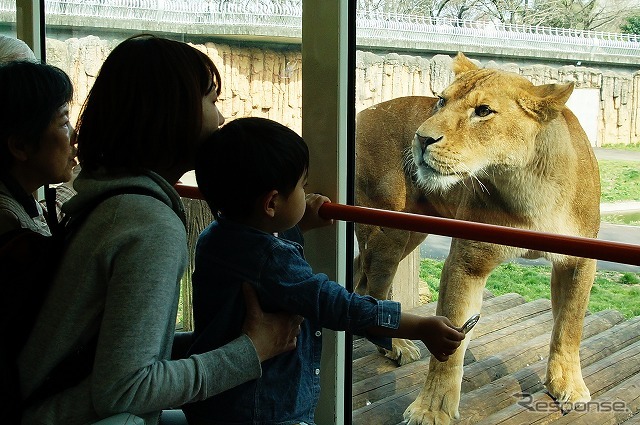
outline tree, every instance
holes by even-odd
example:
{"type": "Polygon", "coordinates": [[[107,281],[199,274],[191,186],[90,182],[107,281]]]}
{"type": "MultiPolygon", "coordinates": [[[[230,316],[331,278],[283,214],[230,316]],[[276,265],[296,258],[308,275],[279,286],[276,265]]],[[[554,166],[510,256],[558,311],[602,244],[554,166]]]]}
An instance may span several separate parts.
{"type": "Polygon", "coordinates": [[[622,25],[620,29],[623,33],[640,35],[640,15],[631,16],[626,18],[626,23],[622,25]]]}
{"type": "Polygon", "coordinates": [[[497,22],[508,24],[519,24],[566,28],[582,30],[594,30],[616,32],[629,15],[640,17],[637,0],[358,0],[357,7],[361,11],[392,13],[430,17],[443,17],[447,18],[497,22]]]}
{"type": "Polygon", "coordinates": [[[357,6],[360,11],[394,13],[406,15],[415,15],[429,17],[440,17],[462,19],[476,19],[475,13],[480,7],[483,0],[358,0],[357,6]]]}
{"type": "Polygon", "coordinates": [[[620,25],[615,22],[620,22],[634,3],[633,0],[502,0],[483,0],[484,13],[487,19],[491,19],[506,23],[518,23],[543,26],[584,30],[616,31],[620,25]]]}

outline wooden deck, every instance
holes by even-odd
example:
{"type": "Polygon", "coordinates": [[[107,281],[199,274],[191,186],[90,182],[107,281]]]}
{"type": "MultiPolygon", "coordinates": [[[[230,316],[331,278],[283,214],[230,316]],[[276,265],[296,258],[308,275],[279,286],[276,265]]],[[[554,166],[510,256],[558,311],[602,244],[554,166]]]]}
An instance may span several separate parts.
{"type": "MultiPolygon", "coordinates": [[[[584,379],[591,392],[592,402],[586,408],[562,413],[543,388],[552,323],[551,301],[543,299],[527,302],[519,295],[511,294],[495,297],[486,292],[482,317],[475,329],[473,338],[466,353],[459,418],[454,424],[508,425],[541,424],[640,424],[640,316],[627,320],[614,309],[586,315],[580,354],[584,379]],[[529,394],[527,401],[516,394],[529,394]]],[[[421,342],[422,360],[400,367],[377,352],[374,345],[363,339],[354,340],[353,367],[353,425],[394,425],[403,423],[402,415],[406,407],[415,399],[423,384],[429,360],[429,352],[421,342]]],[[[435,314],[435,302],[410,310],[415,313],[435,314]]]]}

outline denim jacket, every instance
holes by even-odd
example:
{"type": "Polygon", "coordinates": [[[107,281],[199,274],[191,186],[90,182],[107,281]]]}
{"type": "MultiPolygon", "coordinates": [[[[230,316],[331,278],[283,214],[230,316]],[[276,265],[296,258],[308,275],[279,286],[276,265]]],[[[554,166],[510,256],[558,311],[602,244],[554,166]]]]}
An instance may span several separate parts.
{"type": "MultiPolygon", "coordinates": [[[[217,348],[240,335],[245,312],[241,283],[247,281],[256,288],[262,308],[268,312],[284,311],[304,317],[296,348],[262,363],[262,378],[248,382],[202,401],[182,406],[189,419],[212,424],[254,424],[285,425],[305,422],[312,425],[320,390],[319,381],[322,340],[322,328],[347,331],[366,336],[365,329],[375,325],[396,329],[399,323],[400,304],[393,301],[382,301],[350,292],[323,273],[314,273],[304,258],[301,244],[222,219],[205,228],[197,243],[193,288],[195,330],[192,354],[217,348]]],[[[391,338],[377,338],[376,343],[390,348],[391,338]]]]}

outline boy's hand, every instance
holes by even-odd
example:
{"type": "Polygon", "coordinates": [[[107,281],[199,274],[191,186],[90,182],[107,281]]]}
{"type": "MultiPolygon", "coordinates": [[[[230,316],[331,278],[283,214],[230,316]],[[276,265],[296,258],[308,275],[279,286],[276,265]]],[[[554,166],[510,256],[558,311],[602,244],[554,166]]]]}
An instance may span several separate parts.
{"type": "Polygon", "coordinates": [[[398,329],[387,328],[380,326],[369,327],[367,331],[372,335],[415,340],[421,340],[436,359],[444,362],[452,355],[461,344],[466,335],[453,325],[447,317],[439,316],[425,316],[409,313],[401,313],[398,329]]]}
{"type": "Polygon", "coordinates": [[[298,225],[303,233],[316,228],[327,226],[333,224],[334,220],[330,219],[324,219],[319,216],[318,211],[325,202],[331,202],[329,198],[320,194],[312,193],[306,195],[306,207],[304,215],[298,224],[298,225]]]}
{"type": "Polygon", "coordinates": [[[441,316],[431,316],[425,318],[425,329],[426,337],[421,339],[433,356],[438,360],[443,362],[448,360],[450,355],[452,355],[461,344],[466,335],[453,325],[447,317],[441,316]]]}

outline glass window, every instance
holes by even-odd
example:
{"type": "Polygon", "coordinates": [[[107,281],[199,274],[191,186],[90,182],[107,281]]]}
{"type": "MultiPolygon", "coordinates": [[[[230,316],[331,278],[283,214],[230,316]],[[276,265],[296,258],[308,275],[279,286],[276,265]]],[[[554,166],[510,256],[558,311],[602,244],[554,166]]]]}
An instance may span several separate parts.
{"type": "MultiPolygon", "coordinates": [[[[640,168],[633,71],[624,59],[604,70],[578,62],[539,65],[542,53],[505,57],[487,55],[491,42],[502,45],[508,33],[524,34],[525,44],[511,46],[516,52],[551,43],[548,28],[537,31],[441,18],[429,19],[412,13],[372,7],[373,2],[342,2],[304,1],[284,0],[232,2],[164,0],[160,2],[104,0],[99,2],[51,0],[46,2],[46,60],[70,73],[76,89],[71,112],[75,120],[105,57],[118,42],[138,32],[154,33],[191,43],[209,54],[222,73],[223,89],[219,105],[227,120],[242,116],[270,117],[303,134],[311,149],[310,189],[329,195],[336,205],[354,203],[377,209],[433,215],[551,233],[539,246],[535,235],[516,232],[496,241],[491,238],[502,230],[468,228],[446,220],[428,222],[431,235],[394,229],[405,226],[405,218],[352,226],[346,222],[368,218],[338,220],[336,228],[309,236],[304,250],[315,269],[347,283],[355,259],[355,290],[362,291],[365,283],[375,296],[402,301],[403,308],[420,314],[436,314],[437,300],[448,300],[438,313],[451,314],[456,325],[477,309],[482,314],[463,360],[466,379],[462,383],[461,415],[508,415],[510,410],[528,412],[532,403],[552,410],[540,388],[546,366],[553,310],[562,315],[568,310],[550,306],[551,293],[563,293],[567,280],[581,286],[591,266],[571,268],[570,264],[592,264],[585,251],[573,251],[581,242],[570,238],[598,237],[603,243],[584,248],[598,258],[580,349],[583,377],[593,397],[622,384],[633,370],[619,366],[636,347],[629,341],[617,343],[613,335],[640,313],[640,267],[636,261],[640,168]],[[556,103],[535,102],[528,97],[503,95],[513,85],[497,83],[502,95],[497,104],[491,90],[473,96],[448,87],[457,80],[452,64],[459,48],[476,65],[513,72],[537,85],[575,83],[570,97],[561,87],[531,90],[556,103]],[[567,104],[577,118],[568,118],[573,134],[583,128],[588,144],[574,154],[582,158],[577,172],[566,149],[561,164],[544,161],[554,144],[532,144],[532,116],[549,120],[558,115],[554,105],[567,104]],[[604,369],[598,356],[585,360],[603,340],[611,347],[617,376],[600,387],[594,386],[594,374],[604,369]],[[514,377],[532,384],[499,402],[488,386],[496,388],[514,377]],[[503,126],[486,124],[517,110],[529,113],[503,126]],[[531,185],[523,185],[512,173],[523,163],[531,185]],[[553,253],[546,259],[510,259],[520,254],[532,258],[545,249],[553,253]],[[438,288],[443,269],[449,290],[446,295],[438,288]],[[358,274],[357,262],[367,262],[368,278],[358,274]],[[630,244],[633,258],[626,257],[620,243],[630,244]],[[577,258],[557,262],[566,249],[577,258]],[[485,289],[477,282],[493,269],[485,289]],[[465,137],[453,138],[465,126],[472,129],[465,137]],[[590,151],[595,155],[597,170],[591,166],[590,151]],[[349,78],[353,78],[353,94],[347,90],[349,78]],[[304,56],[302,46],[302,22],[305,30],[304,56]],[[556,239],[555,235],[569,235],[569,240],[556,239]],[[462,301],[467,307],[453,311],[462,301]]],[[[402,413],[423,388],[429,357],[424,343],[396,345],[405,357],[418,357],[401,365],[380,354],[375,346],[363,338],[324,333],[323,398],[318,420],[337,423],[373,423],[402,421],[402,413]],[[354,346],[346,355],[351,365],[342,365],[345,346],[354,346]]],[[[193,226],[191,243],[211,218],[202,202],[185,200],[193,226]]],[[[0,33],[16,34],[15,1],[0,1],[0,33]]],[[[182,287],[183,304],[177,322],[178,328],[191,329],[189,277],[182,287]]],[[[594,408],[614,411],[619,407],[596,404],[594,408]]],[[[458,67],[476,73],[462,58],[458,67]]],[[[577,325],[558,332],[580,333],[577,325]]],[[[185,175],[182,182],[193,185],[193,176],[185,175]]],[[[580,323],[574,316],[567,323],[580,323]]]]}
{"type": "MultiPolygon", "coordinates": [[[[609,360],[589,357],[590,344],[612,337],[614,326],[631,326],[626,320],[640,315],[640,220],[640,146],[633,120],[633,100],[616,109],[618,88],[632,98],[637,63],[620,64],[612,46],[596,65],[583,66],[570,38],[557,37],[553,48],[573,52],[564,63],[536,50],[548,29],[495,25],[489,33],[481,22],[429,17],[372,2],[358,2],[355,24],[355,205],[376,210],[346,209],[334,213],[366,224],[355,224],[354,285],[357,292],[400,301],[405,311],[448,316],[457,327],[476,312],[482,315],[472,338],[445,364],[434,360],[423,342],[393,341],[393,350],[381,352],[365,338],[353,337],[352,423],[400,423],[407,407],[416,421],[430,404],[451,406],[447,413],[455,414],[458,394],[463,391],[459,409],[463,421],[493,423],[522,414],[519,424],[532,422],[526,408],[541,400],[541,410],[553,405],[543,391],[551,339],[550,390],[556,397],[568,393],[571,401],[587,402],[587,386],[593,398],[606,392],[591,374],[609,360]],[[589,327],[610,313],[616,323],[596,332],[589,327]],[[411,214],[385,214],[386,210],[411,214]],[[531,386],[518,385],[532,379],[531,386]]],[[[636,374],[622,369],[620,375],[610,377],[611,389],[636,374]]],[[[606,35],[584,32],[573,37],[593,37],[605,44],[606,35]]],[[[630,348],[623,342],[616,353],[625,359],[630,348]]],[[[591,410],[611,407],[595,403],[591,410]]],[[[629,39],[625,48],[637,48],[629,39]]]]}
{"type": "MultiPolygon", "coordinates": [[[[274,119],[300,133],[302,125],[301,22],[301,3],[293,1],[269,2],[228,2],[167,0],[160,2],[134,1],[125,3],[115,0],[95,2],[47,1],[45,14],[47,49],[47,61],[65,70],[71,77],[75,90],[71,110],[72,122],[76,121],[81,107],[89,92],[104,60],[112,49],[125,38],[141,33],[151,33],[190,43],[209,55],[221,73],[223,88],[217,105],[228,122],[236,117],[257,116],[274,119]]],[[[196,224],[191,235],[193,244],[199,232],[212,218],[207,207],[202,202],[185,199],[188,212],[196,224]]],[[[178,326],[191,330],[193,318],[190,311],[190,276],[186,276],[183,288],[183,299],[186,303],[181,309],[178,326]]],[[[195,185],[194,173],[189,173],[182,178],[182,183],[195,185]]]]}
{"type": "Polygon", "coordinates": [[[17,34],[16,29],[16,6],[15,1],[3,0],[5,1],[0,2],[0,34],[13,37],[16,37],[17,34]]]}
{"type": "MultiPolygon", "coordinates": [[[[271,118],[303,134],[312,151],[313,172],[309,176],[309,190],[330,194],[333,200],[347,202],[337,194],[338,168],[345,167],[325,152],[335,152],[336,134],[341,133],[339,144],[345,145],[345,121],[337,111],[346,107],[338,101],[346,97],[346,64],[338,71],[339,53],[334,46],[348,46],[344,40],[328,44],[328,34],[343,34],[338,25],[346,27],[347,22],[339,19],[346,9],[345,4],[329,4],[321,0],[305,0],[304,17],[301,0],[211,1],[192,1],[166,0],[157,2],[106,0],[98,2],[54,0],[46,2],[46,26],[47,60],[68,72],[74,81],[75,91],[71,114],[76,119],[103,61],[115,45],[131,35],[144,32],[157,34],[191,43],[208,54],[220,70],[222,77],[222,91],[218,105],[227,122],[237,117],[254,116],[271,118]],[[317,83],[304,88],[310,99],[304,106],[302,68],[303,60],[302,49],[302,21],[306,24],[305,43],[312,64],[306,68],[307,79],[317,83]],[[344,86],[340,91],[325,90],[336,85],[339,79],[344,86]],[[310,111],[303,119],[302,108],[310,111]]],[[[323,336],[325,351],[321,373],[323,389],[317,416],[319,421],[344,422],[343,380],[344,335],[324,331],[323,336]]],[[[344,275],[345,251],[327,262],[327,256],[312,254],[324,250],[336,250],[337,230],[329,237],[311,237],[305,240],[305,252],[324,272],[344,275]],[[342,263],[342,270],[338,269],[336,262],[342,263]]],[[[213,220],[203,201],[184,198],[190,227],[189,234],[192,249],[200,231],[213,220]]],[[[180,312],[177,319],[177,328],[187,330],[192,329],[190,273],[182,281],[180,312]]],[[[196,183],[191,172],[181,179],[185,187],[196,183]]],[[[345,179],[340,184],[347,186],[345,179]]]]}

